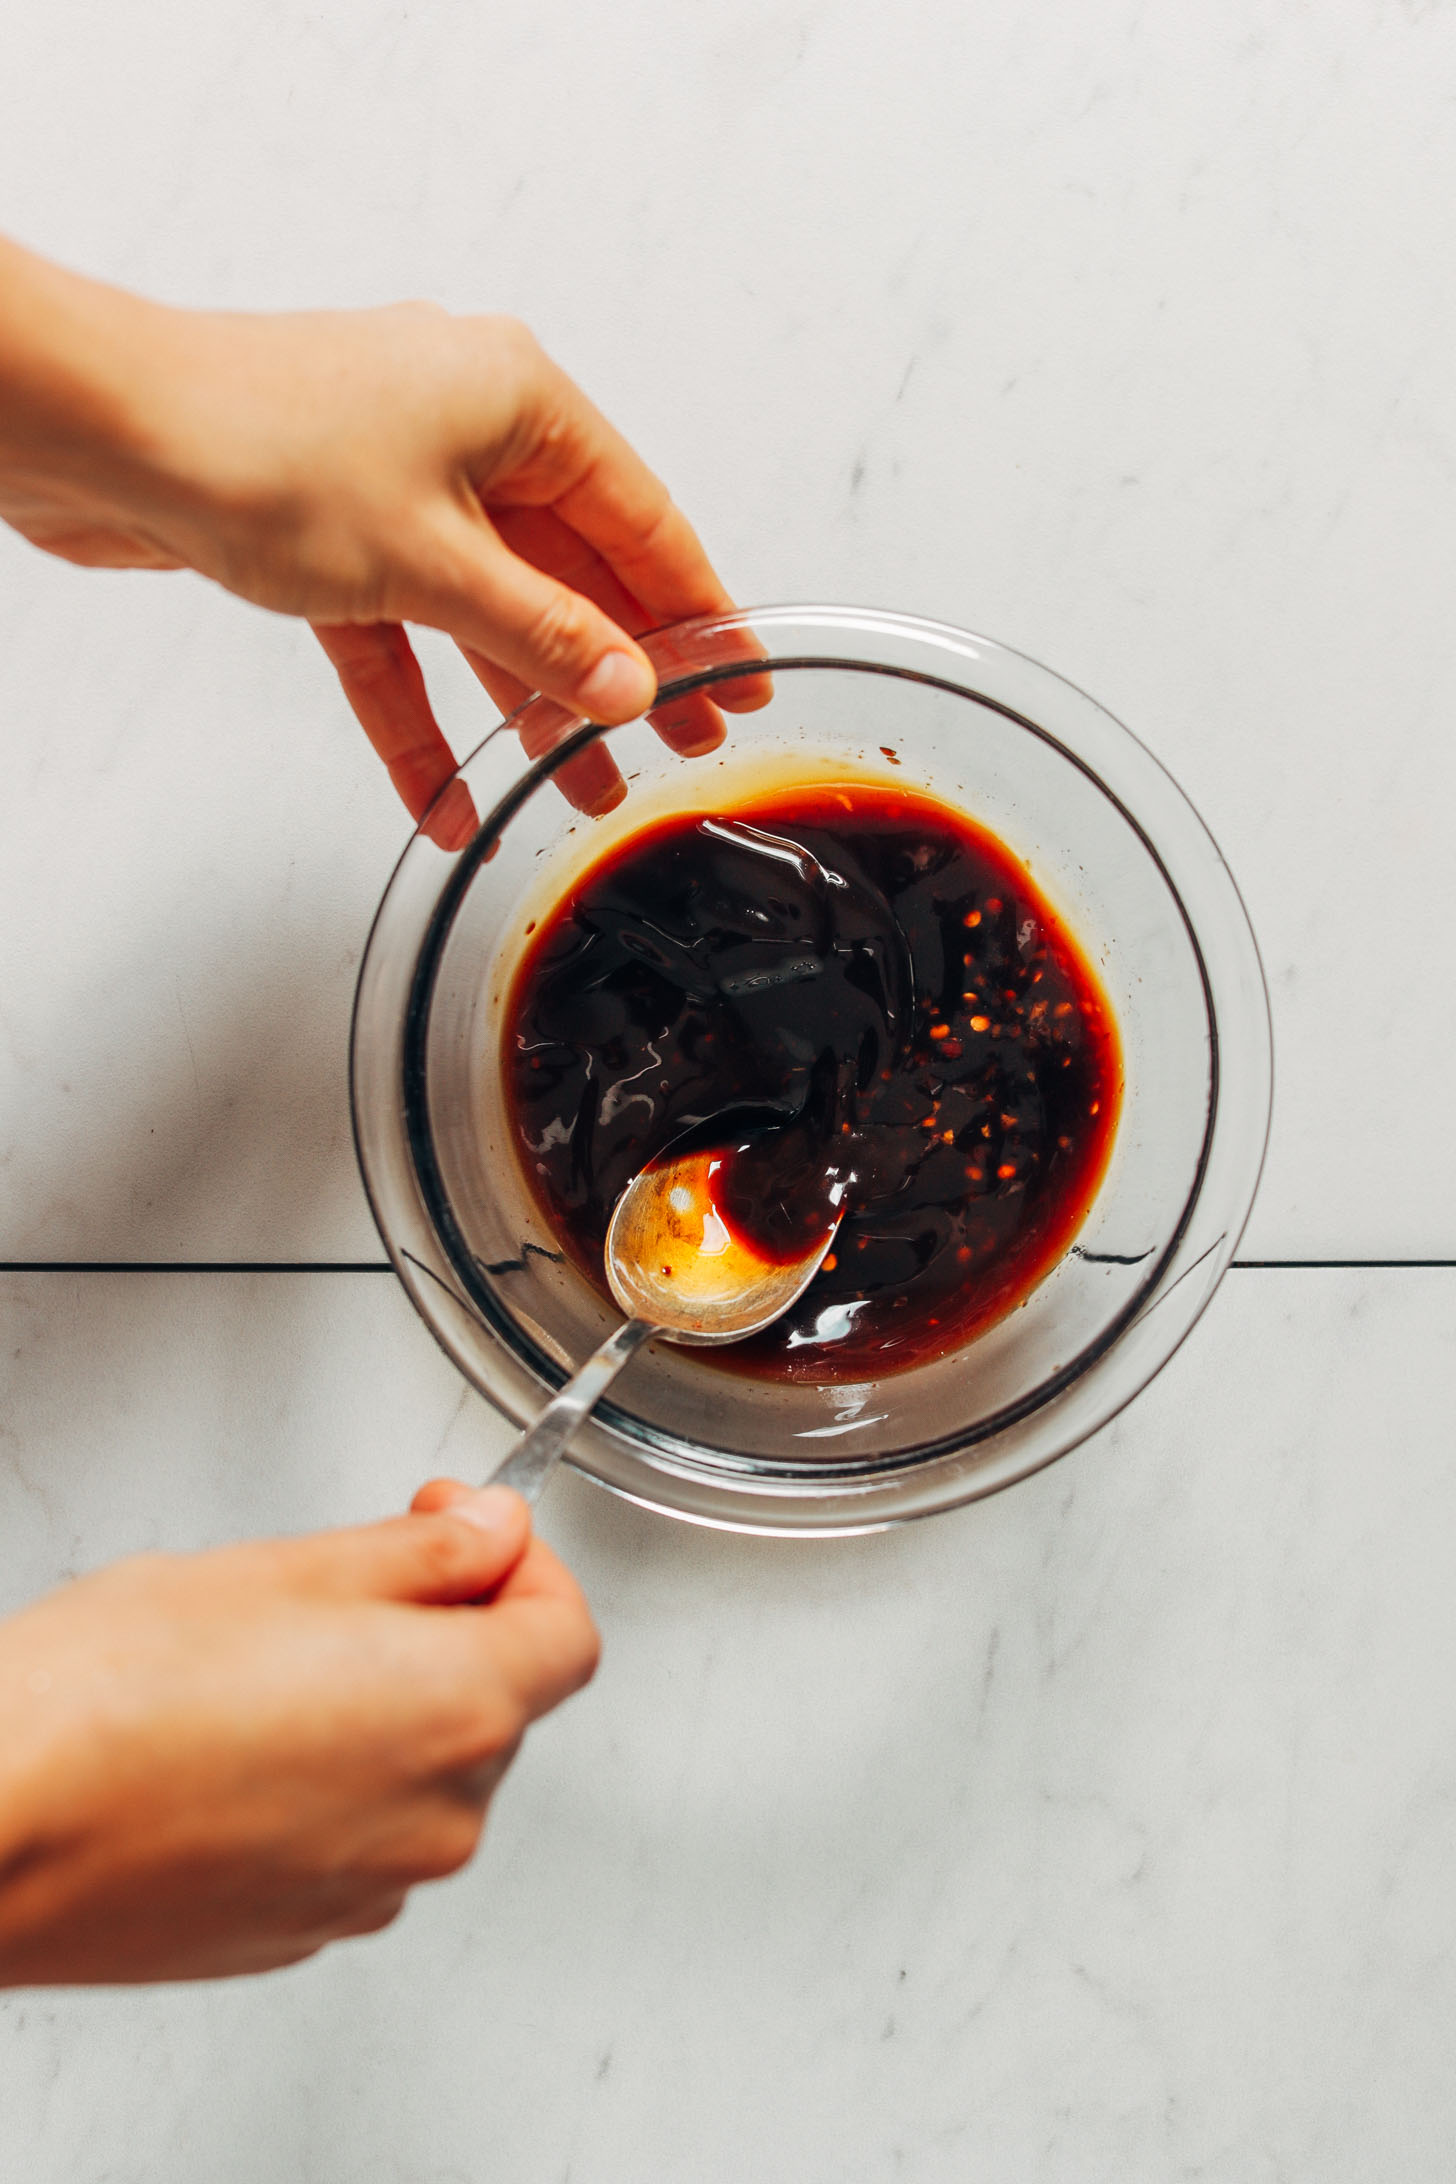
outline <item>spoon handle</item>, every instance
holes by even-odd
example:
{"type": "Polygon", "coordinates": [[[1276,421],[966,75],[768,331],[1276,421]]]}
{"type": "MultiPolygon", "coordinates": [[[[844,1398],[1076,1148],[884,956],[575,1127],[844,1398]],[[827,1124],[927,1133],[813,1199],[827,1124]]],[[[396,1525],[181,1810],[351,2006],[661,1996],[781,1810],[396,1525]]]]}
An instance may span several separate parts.
{"type": "Polygon", "coordinates": [[[612,1381],[638,1348],[658,1330],[649,1321],[635,1318],[625,1321],[598,1347],[549,1404],[486,1483],[503,1484],[515,1490],[534,1505],[556,1463],[612,1381]]]}

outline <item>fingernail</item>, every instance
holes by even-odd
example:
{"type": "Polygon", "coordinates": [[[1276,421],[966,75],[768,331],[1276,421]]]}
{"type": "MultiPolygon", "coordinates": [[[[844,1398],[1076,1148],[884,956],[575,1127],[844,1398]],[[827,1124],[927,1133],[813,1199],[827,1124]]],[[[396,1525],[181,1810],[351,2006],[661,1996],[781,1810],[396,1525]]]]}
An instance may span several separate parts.
{"type": "Polygon", "coordinates": [[[622,803],[627,794],[627,783],[620,779],[605,787],[585,809],[585,815],[595,818],[604,817],[622,803]]]}
{"type": "Polygon", "coordinates": [[[452,1502],[443,1513],[456,1517],[489,1534],[496,1535],[515,1528],[519,1525],[520,1497],[511,1489],[498,1486],[488,1486],[452,1502]]]}
{"type": "Polygon", "coordinates": [[[655,695],[655,677],[636,656],[617,651],[608,651],[579,686],[579,702],[588,716],[614,724],[632,718],[646,710],[655,695]]]}
{"type": "Polygon", "coordinates": [[[706,755],[720,747],[725,739],[726,731],[724,724],[713,714],[705,715],[700,706],[696,709],[678,708],[655,709],[651,716],[654,727],[671,741],[673,749],[681,756],[706,755]]]}

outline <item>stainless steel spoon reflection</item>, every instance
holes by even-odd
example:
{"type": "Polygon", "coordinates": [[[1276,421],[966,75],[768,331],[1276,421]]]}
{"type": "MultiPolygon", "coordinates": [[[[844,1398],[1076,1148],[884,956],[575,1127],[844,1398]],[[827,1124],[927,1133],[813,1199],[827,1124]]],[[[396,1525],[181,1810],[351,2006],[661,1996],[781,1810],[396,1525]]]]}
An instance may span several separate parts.
{"type": "Polygon", "coordinates": [[[535,1503],[561,1455],[621,1368],[654,1335],[689,1345],[719,1345],[743,1340],[771,1324],[802,1295],[832,1247],[843,1209],[839,1186],[829,1193],[828,1227],[806,1255],[781,1263],[763,1257],[724,1222],[716,1207],[712,1180],[723,1155],[701,1151],[661,1158],[639,1174],[616,1203],[605,1240],[606,1275],[614,1298],[627,1317],[557,1394],[492,1477],[535,1503]]]}

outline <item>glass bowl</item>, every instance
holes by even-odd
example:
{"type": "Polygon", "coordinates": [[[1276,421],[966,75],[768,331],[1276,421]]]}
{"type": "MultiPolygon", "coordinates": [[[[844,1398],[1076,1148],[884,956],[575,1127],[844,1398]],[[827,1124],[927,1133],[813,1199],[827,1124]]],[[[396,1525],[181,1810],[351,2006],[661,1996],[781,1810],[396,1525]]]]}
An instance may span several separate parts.
{"type": "Polygon", "coordinates": [[[678,625],[644,641],[660,675],[658,720],[603,731],[537,698],[491,733],[464,764],[408,846],[380,904],[359,976],[350,1049],[354,1127],[364,1181],[389,1258],[422,1317],[457,1366],[510,1420],[526,1425],[618,1318],[563,1254],[524,1180],[509,1135],[499,1059],[501,1011],[530,926],[555,905],[579,869],[649,820],[730,808],[765,786],[849,778],[922,788],[988,826],[1022,859],[1095,965],[1120,1027],[1126,1083],[1112,1159],[1076,1242],[1021,1306],[961,1350],[872,1382],[826,1386],[751,1379],[663,1341],[640,1352],[572,1449],[576,1467],[641,1505],[705,1524],[778,1535],[856,1533],[957,1505],[1007,1486],[1061,1455],[1113,1418],[1167,1361],[1207,1305],[1238,1243],[1258,1184],[1270,1116],[1271,1044],[1266,991],[1252,930],[1228,867],[1190,804],[1153,756],[1094,700],[1033,661],[973,633],[880,611],[776,606],[678,625]],[[603,766],[609,751],[629,793],[605,818],[585,818],[565,793],[603,766]],[[726,741],[704,755],[680,756],[715,708],[762,698],[761,670],[772,672],[770,702],[729,716],[726,741]]]}

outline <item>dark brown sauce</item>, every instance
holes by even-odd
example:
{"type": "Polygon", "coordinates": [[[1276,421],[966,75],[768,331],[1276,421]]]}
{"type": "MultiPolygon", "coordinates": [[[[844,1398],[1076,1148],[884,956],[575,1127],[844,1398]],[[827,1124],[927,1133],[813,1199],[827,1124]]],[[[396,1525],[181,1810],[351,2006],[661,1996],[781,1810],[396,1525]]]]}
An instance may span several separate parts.
{"type": "Polygon", "coordinates": [[[1065,1253],[1096,1194],[1112,1143],[1121,1093],[1120,1046],[1107,1002],[1078,945],[1010,852],[984,829],[921,793],[853,783],[770,792],[719,817],[679,817],[644,828],[581,875],[534,936],[506,1000],[503,1064],[513,1130],[523,1167],[555,1235],[604,1295],[603,1240],[616,1198],[648,1160],[685,1143],[729,1148],[718,1200],[734,1226],[766,1256],[785,1260],[822,1239],[830,1184],[847,1207],[830,1255],[800,1302],[766,1334],[712,1356],[761,1376],[830,1382],[864,1380],[954,1350],[1019,1303],[1065,1253]]]}

